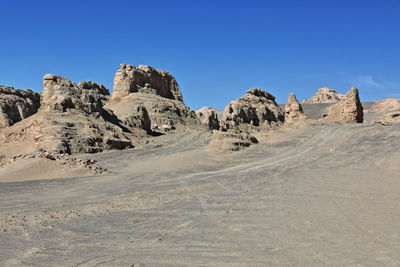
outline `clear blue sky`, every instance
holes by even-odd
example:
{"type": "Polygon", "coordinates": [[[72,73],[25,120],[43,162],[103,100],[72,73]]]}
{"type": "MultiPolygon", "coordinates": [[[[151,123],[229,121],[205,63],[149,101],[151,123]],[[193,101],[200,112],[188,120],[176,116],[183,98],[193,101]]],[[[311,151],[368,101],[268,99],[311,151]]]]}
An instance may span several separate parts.
{"type": "Polygon", "coordinates": [[[43,75],[47,73],[59,74],[77,82],[81,80],[91,80],[102,83],[112,90],[113,75],[121,63],[137,65],[144,64],[169,71],[176,77],[184,96],[185,102],[194,110],[206,104],[220,109],[232,100],[243,95],[248,88],[257,87],[268,91],[275,95],[280,103],[285,102],[289,92],[295,92],[300,100],[311,96],[317,88],[326,86],[344,93],[353,85],[360,87],[362,101],[400,96],[400,0],[349,0],[335,1],[325,0],[225,1],[176,1],[140,0],[98,1],[86,0],[50,1],[36,0],[32,1],[0,0],[1,21],[0,26],[0,84],[41,91],[43,75]]]}

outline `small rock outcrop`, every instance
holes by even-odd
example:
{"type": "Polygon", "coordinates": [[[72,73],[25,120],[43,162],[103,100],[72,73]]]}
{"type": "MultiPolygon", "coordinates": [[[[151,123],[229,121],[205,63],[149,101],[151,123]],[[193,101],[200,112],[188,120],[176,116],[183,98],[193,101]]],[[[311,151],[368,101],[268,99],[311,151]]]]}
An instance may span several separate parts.
{"type": "Polygon", "coordinates": [[[221,126],[224,130],[246,128],[253,126],[257,127],[269,125],[272,123],[282,123],[284,120],[284,113],[275,101],[275,97],[267,92],[257,88],[253,88],[248,90],[244,96],[238,99],[233,101],[225,107],[221,122],[221,126]]]}
{"type": "Polygon", "coordinates": [[[359,95],[358,88],[352,87],[345,97],[345,100],[337,103],[331,106],[327,109],[327,113],[324,115],[323,122],[329,122],[350,123],[363,123],[363,107],[360,100],[359,95]]]}
{"type": "Polygon", "coordinates": [[[298,101],[295,95],[296,94],[291,93],[288,98],[287,102],[285,106],[285,123],[289,123],[295,121],[306,119],[307,117],[304,112],[301,105],[298,101]]]}
{"type": "Polygon", "coordinates": [[[37,93],[30,90],[19,90],[12,87],[0,86],[0,128],[8,127],[36,113],[40,106],[40,95],[37,93]]]}
{"type": "Polygon", "coordinates": [[[219,131],[215,131],[212,136],[210,143],[207,145],[206,149],[212,151],[224,152],[233,151],[238,151],[251,146],[253,144],[257,144],[258,142],[257,138],[253,136],[247,132],[237,132],[231,131],[225,132],[219,131]]]}
{"type": "Polygon", "coordinates": [[[324,103],[332,103],[339,102],[345,100],[346,96],[342,94],[341,94],[334,90],[329,88],[320,88],[311,98],[302,102],[304,104],[324,103]]]}
{"type": "Polygon", "coordinates": [[[219,121],[218,116],[215,111],[210,111],[209,113],[205,114],[204,122],[208,129],[211,130],[219,130],[220,126],[220,125],[219,121]]]}
{"type": "Polygon", "coordinates": [[[71,110],[83,111],[87,113],[101,112],[109,94],[108,90],[103,85],[92,82],[83,82],[79,83],[80,86],[61,76],[50,74],[46,74],[44,77],[44,87],[41,96],[41,109],[48,111],[53,111],[64,112],[71,110]]]}
{"type": "Polygon", "coordinates": [[[196,110],[196,114],[199,119],[206,125],[208,129],[213,130],[217,130],[220,128],[220,124],[218,116],[218,112],[217,110],[213,108],[208,106],[205,106],[198,110],[196,110]]]}
{"type": "Polygon", "coordinates": [[[165,98],[181,101],[183,101],[183,97],[179,89],[178,84],[173,76],[169,73],[165,71],[156,69],[145,65],[140,65],[136,67],[132,65],[121,64],[119,69],[116,73],[114,79],[114,84],[112,98],[118,98],[126,96],[132,93],[141,93],[158,95],[165,98]]]}
{"type": "Polygon", "coordinates": [[[60,162],[64,166],[70,168],[75,168],[79,167],[88,169],[96,174],[100,174],[108,170],[97,164],[97,161],[90,159],[80,159],[66,154],[48,151],[41,149],[28,154],[19,154],[11,156],[0,156],[0,168],[2,168],[12,164],[22,159],[33,159],[37,158],[60,162]]]}

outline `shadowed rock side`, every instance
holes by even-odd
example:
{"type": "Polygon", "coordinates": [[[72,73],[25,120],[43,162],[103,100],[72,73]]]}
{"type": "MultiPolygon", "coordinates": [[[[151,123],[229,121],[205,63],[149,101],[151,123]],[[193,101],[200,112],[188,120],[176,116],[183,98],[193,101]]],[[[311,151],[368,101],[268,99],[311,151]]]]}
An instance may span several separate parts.
{"type": "Polygon", "coordinates": [[[177,129],[193,128],[200,129],[205,129],[201,122],[196,116],[195,112],[193,111],[183,103],[183,98],[175,78],[167,72],[150,67],[141,65],[137,68],[131,65],[121,65],[121,67],[116,73],[114,80],[114,87],[112,97],[106,107],[114,112],[117,117],[124,121],[130,121],[132,117],[132,111],[136,110],[138,106],[143,107],[147,111],[151,126],[151,131],[165,133],[177,129]]]}
{"type": "Polygon", "coordinates": [[[218,111],[217,110],[213,108],[208,106],[205,106],[195,112],[198,118],[206,125],[209,130],[217,130],[221,127],[220,126],[218,115],[218,111]]]}
{"type": "Polygon", "coordinates": [[[108,90],[102,85],[92,82],[81,82],[79,86],[67,79],[57,75],[47,74],[44,78],[44,87],[41,96],[41,106],[38,113],[9,128],[3,130],[0,137],[1,149],[6,155],[14,150],[18,153],[29,153],[39,148],[65,153],[92,153],[110,149],[121,149],[133,146],[132,142],[136,136],[142,137],[147,134],[142,130],[135,132],[128,128],[110,111],[102,108],[108,99],[108,90]]]}
{"type": "Polygon", "coordinates": [[[287,102],[285,106],[285,123],[289,123],[295,121],[306,119],[307,119],[307,117],[304,113],[301,105],[298,101],[295,95],[296,94],[291,93],[288,98],[287,102]]]}
{"type": "Polygon", "coordinates": [[[178,84],[173,76],[169,73],[165,71],[156,69],[145,65],[140,65],[136,67],[132,65],[121,64],[119,69],[116,73],[114,79],[113,98],[125,97],[131,93],[140,93],[158,95],[165,98],[181,101],[183,101],[183,97],[179,89],[178,84]]]}
{"type": "Polygon", "coordinates": [[[238,99],[233,101],[225,107],[221,123],[222,130],[237,129],[247,129],[253,127],[267,127],[273,124],[279,124],[284,122],[284,113],[275,101],[275,97],[267,92],[257,88],[253,88],[248,90],[244,96],[238,99]]]}
{"type": "Polygon", "coordinates": [[[306,104],[321,103],[332,103],[339,102],[345,100],[346,96],[335,91],[335,90],[328,88],[321,88],[315,93],[316,94],[306,101],[305,99],[302,103],[306,104]]]}
{"type": "Polygon", "coordinates": [[[19,90],[12,87],[0,86],[0,128],[8,127],[36,113],[40,105],[40,95],[30,90],[19,90]]]}
{"type": "Polygon", "coordinates": [[[327,112],[322,120],[324,122],[329,122],[350,123],[363,123],[363,107],[360,101],[359,96],[358,89],[353,86],[346,95],[345,100],[337,103],[329,107],[326,112],[327,112]]]}

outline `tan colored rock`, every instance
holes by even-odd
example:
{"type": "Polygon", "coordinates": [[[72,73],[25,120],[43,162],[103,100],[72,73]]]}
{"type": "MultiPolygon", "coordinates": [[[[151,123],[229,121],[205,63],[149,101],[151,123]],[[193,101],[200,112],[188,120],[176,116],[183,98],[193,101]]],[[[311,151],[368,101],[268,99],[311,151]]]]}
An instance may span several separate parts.
{"type": "Polygon", "coordinates": [[[302,102],[304,104],[323,103],[332,103],[339,102],[345,100],[345,95],[339,93],[332,89],[328,88],[320,88],[311,98],[302,102]]]}
{"type": "Polygon", "coordinates": [[[124,116],[122,112],[118,118],[122,121],[124,125],[129,127],[131,128],[142,129],[146,131],[147,133],[151,133],[151,121],[149,115],[145,106],[139,105],[137,105],[132,108],[133,109],[131,113],[124,116]]]}
{"type": "Polygon", "coordinates": [[[167,72],[150,67],[141,65],[137,67],[130,65],[121,65],[121,68],[117,72],[114,79],[114,90],[110,101],[106,106],[107,109],[111,110],[116,116],[124,121],[129,117],[137,105],[145,108],[150,119],[152,131],[164,133],[187,128],[205,128],[192,110],[183,103],[183,98],[175,78],[167,72]]]}
{"type": "Polygon", "coordinates": [[[210,143],[206,147],[207,150],[212,151],[225,152],[234,151],[238,151],[248,147],[254,144],[258,143],[258,140],[248,132],[243,132],[229,131],[225,132],[219,131],[214,131],[210,143]]]}
{"type": "Polygon", "coordinates": [[[238,99],[233,101],[225,107],[221,123],[221,127],[226,130],[233,129],[246,129],[250,127],[257,127],[268,126],[272,123],[282,123],[284,120],[284,113],[275,101],[275,97],[267,92],[257,88],[253,88],[248,90],[244,96],[238,99]]]}
{"type": "Polygon", "coordinates": [[[324,122],[330,122],[351,123],[363,123],[363,108],[359,98],[358,88],[352,87],[348,93],[347,93],[344,101],[336,103],[328,108],[327,112],[322,120],[324,122]]]}
{"type": "Polygon", "coordinates": [[[400,123],[400,99],[384,99],[379,101],[378,101],[373,104],[370,109],[369,112],[375,112],[379,114],[378,118],[374,121],[385,125],[395,123],[400,123]]]}
{"type": "Polygon", "coordinates": [[[196,115],[200,118],[198,119],[204,120],[205,115],[209,113],[213,112],[217,113],[218,111],[215,109],[209,106],[205,106],[195,111],[196,115]]]}
{"type": "Polygon", "coordinates": [[[8,127],[36,113],[40,105],[40,95],[30,90],[19,90],[12,87],[0,86],[0,128],[8,127]]]}
{"type": "Polygon", "coordinates": [[[108,90],[102,85],[92,82],[81,82],[80,85],[84,87],[77,86],[76,84],[65,78],[57,75],[49,74],[44,75],[44,87],[41,96],[41,110],[50,111],[65,112],[69,110],[83,111],[87,113],[101,112],[105,103],[107,100],[107,96],[108,90]]]}
{"type": "Polygon", "coordinates": [[[213,130],[217,130],[220,128],[220,124],[218,116],[218,112],[217,110],[213,108],[208,106],[205,106],[200,109],[196,111],[196,114],[199,119],[206,125],[208,129],[213,130]]]}
{"type": "Polygon", "coordinates": [[[181,101],[184,101],[178,85],[174,77],[169,73],[165,71],[156,69],[145,65],[140,65],[136,67],[132,65],[121,64],[119,69],[116,73],[114,79],[114,84],[112,98],[120,98],[128,95],[131,93],[138,93],[158,95],[165,98],[181,101]]]}
{"type": "Polygon", "coordinates": [[[288,98],[287,102],[285,106],[285,123],[289,123],[295,121],[306,119],[307,119],[307,117],[304,112],[301,105],[298,101],[295,95],[296,94],[291,93],[288,98]]]}
{"type": "Polygon", "coordinates": [[[370,109],[370,111],[378,112],[382,112],[386,113],[391,112],[400,111],[400,99],[384,99],[379,101],[378,101],[373,104],[370,109]]]}

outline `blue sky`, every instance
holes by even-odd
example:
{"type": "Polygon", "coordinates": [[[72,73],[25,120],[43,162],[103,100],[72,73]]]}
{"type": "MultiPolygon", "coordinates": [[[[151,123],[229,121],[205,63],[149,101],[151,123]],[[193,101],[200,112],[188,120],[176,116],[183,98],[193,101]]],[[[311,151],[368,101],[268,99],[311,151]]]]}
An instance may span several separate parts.
{"type": "Polygon", "coordinates": [[[275,95],[280,103],[285,102],[289,93],[294,92],[300,100],[310,97],[318,88],[326,86],[344,93],[353,85],[358,86],[363,101],[371,101],[383,98],[400,97],[400,0],[291,1],[287,0],[265,1],[249,0],[245,1],[225,0],[203,1],[138,1],[134,0],[106,1],[96,0],[36,1],[0,0],[1,19],[0,28],[0,84],[40,91],[42,86],[42,76],[47,73],[59,74],[74,81],[91,80],[102,83],[112,90],[113,75],[121,63],[134,65],[145,64],[169,71],[175,76],[183,93],[185,102],[194,110],[206,104],[220,109],[232,100],[243,95],[248,88],[255,87],[266,90],[275,95]]]}

